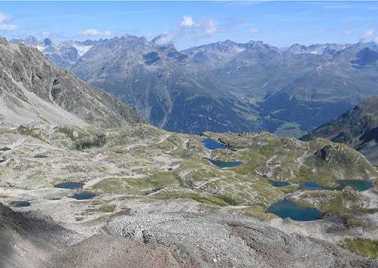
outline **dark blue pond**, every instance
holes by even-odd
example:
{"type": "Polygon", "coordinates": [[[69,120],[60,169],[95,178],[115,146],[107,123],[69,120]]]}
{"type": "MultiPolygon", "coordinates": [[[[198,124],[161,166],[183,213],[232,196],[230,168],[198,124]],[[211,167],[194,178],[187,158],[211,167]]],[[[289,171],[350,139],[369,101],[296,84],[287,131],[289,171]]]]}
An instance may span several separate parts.
{"type": "Polygon", "coordinates": [[[220,168],[224,169],[229,168],[233,168],[237,167],[241,165],[241,162],[239,161],[226,161],[216,160],[208,159],[212,164],[220,168]]]}
{"type": "Polygon", "coordinates": [[[79,182],[62,182],[64,183],[59,183],[55,185],[56,188],[71,189],[81,189],[83,187],[83,183],[79,182]]]}
{"type": "Polygon", "coordinates": [[[283,187],[288,186],[291,184],[287,181],[283,181],[271,180],[268,182],[270,182],[272,186],[277,187],[283,187]]]}
{"type": "Polygon", "coordinates": [[[28,201],[13,201],[8,204],[12,207],[27,207],[31,205],[32,204],[28,201]]]}
{"type": "Polygon", "coordinates": [[[373,187],[373,181],[369,180],[339,180],[337,181],[338,187],[337,185],[336,189],[341,190],[348,186],[349,186],[356,190],[357,191],[364,191],[369,189],[373,187]]]}
{"type": "Polygon", "coordinates": [[[314,182],[306,182],[302,184],[301,187],[302,189],[307,190],[321,190],[323,189],[322,186],[321,187],[318,183],[314,182]]]}
{"type": "Polygon", "coordinates": [[[209,138],[207,138],[202,141],[202,142],[204,146],[208,149],[212,150],[219,149],[224,149],[227,147],[224,144],[209,138]]]}
{"type": "Polygon", "coordinates": [[[96,194],[91,192],[84,191],[82,192],[75,193],[70,197],[78,200],[82,200],[93,199],[96,195],[96,194]]]}
{"type": "Polygon", "coordinates": [[[310,207],[304,207],[300,206],[293,202],[287,199],[283,199],[283,200],[277,202],[271,205],[266,211],[274,214],[284,219],[289,218],[296,221],[309,221],[321,219],[321,213],[318,209],[310,207]]]}

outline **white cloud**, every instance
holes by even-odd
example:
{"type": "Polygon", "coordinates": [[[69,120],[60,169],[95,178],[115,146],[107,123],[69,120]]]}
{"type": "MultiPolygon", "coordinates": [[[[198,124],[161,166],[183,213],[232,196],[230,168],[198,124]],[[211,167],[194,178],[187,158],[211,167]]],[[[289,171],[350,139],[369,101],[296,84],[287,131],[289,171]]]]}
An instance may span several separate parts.
{"type": "Polygon", "coordinates": [[[328,5],[323,6],[324,9],[353,9],[354,7],[353,5],[347,4],[343,4],[343,2],[339,2],[341,3],[335,3],[328,5]]]}
{"type": "Polygon", "coordinates": [[[218,29],[216,24],[213,20],[209,20],[205,22],[204,21],[203,27],[205,31],[207,34],[211,35],[217,32],[218,29]]]}
{"type": "Polygon", "coordinates": [[[5,22],[9,21],[9,17],[5,14],[0,12],[0,24],[7,23],[5,22]]]}
{"type": "Polygon", "coordinates": [[[0,31],[12,31],[16,30],[17,26],[13,24],[0,24],[0,31]]]}
{"type": "Polygon", "coordinates": [[[7,15],[1,12],[0,13],[0,31],[14,31],[17,27],[17,26],[11,23],[11,18],[7,15]]]}
{"type": "Polygon", "coordinates": [[[97,29],[91,28],[92,29],[87,29],[82,31],[81,34],[82,36],[93,37],[107,37],[112,35],[111,31],[102,31],[97,29]]]}
{"type": "Polygon", "coordinates": [[[362,38],[365,39],[369,39],[375,36],[375,31],[374,29],[371,29],[367,30],[367,31],[363,33],[362,38]]]}
{"type": "Polygon", "coordinates": [[[185,27],[189,28],[195,26],[195,23],[192,17],[190,16],[184,16],[182,19],[181,23],[179,24],[183,27],[185,27]]]}
{"type": "Polygon", "coordinates": [[[167,44],[174,43],[179,40],[186,40],[190,39],[191,41],[196,40],[205,39],[210,37],[216,33],[219,32],[219,28],[216,22],[212,19],[196,20],[191,16],[183,16],[179,22],[175,30],[163,34],[153,39],[155,43],[162,45],[167,44]]]}
{"type": "Polygon", "coordinates": [[[259,31],[257,28],[252,26],[251,28],[250,26],[249,32],[252,33],[258,33],[259,31]]]}
{"type": "Polygon", "coordinates": [[[353,30],[347,29],[342,32],[346,35],[352,35],[353,34],[353,30]]]}
{"type": "Polygon", "coordinates": [[[178,32],[183,31],[187,33],[187,34],[190,33],[211,35],[217,32],[218,28],[214,20],[210,19],[205,20],[198,22],[193,19],[193,17],[189,16],[184,16],[181,21],[179,27],[178,32]]]}
{"type": "Polygon", "coordinates": [[[153,40],[156,44],[161,45],[165,45],[169,44],[173,42],[176,36],[175,33],[164,33],[154,38],[153,40]]]}
{"type": "Polygon", "coordinates": [[[362,34],[361,39],[362,42],[374,42],[378,43],[378,34],[375,29],[370,29],[368,30],[362,34]]]}
{"type": "Polygon", "coordinates": [[[51,35],[51,33],[46,31],[44,31],[40,34],[44,37],[50,37],[51,35]]]}

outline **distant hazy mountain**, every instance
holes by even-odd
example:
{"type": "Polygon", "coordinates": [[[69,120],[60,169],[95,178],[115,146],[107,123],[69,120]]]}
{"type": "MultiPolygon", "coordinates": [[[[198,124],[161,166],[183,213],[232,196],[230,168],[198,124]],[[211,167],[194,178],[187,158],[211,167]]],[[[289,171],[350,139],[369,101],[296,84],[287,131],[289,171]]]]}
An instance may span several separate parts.
{"type": "Polygon", "coordinates": [[[377,83],[378,71],[378,46],[374,43],[361,43],[345,45],[325,44],[305,46],[297,44],[283,50],[257,41],[238,43],[229,40],[178,51],[172,44],[162,44],[159,37],[149,41],[144,38],[126,36],[89,43],[66,42],[83,46],[89,51],[80,55],[69,57],[70,53],[53,56],[48,54],[48,49],[41,49],[51,60],[62,66],[62,59],[73,58],[67,66],[72,66],[71,70],[80,77],[95,86],[105,90],[134,106],[145,118],[155,125],[169,130],[186,132],[219,131],[243,131],[266,130],[285,135],[300,135],[338,117],[368,96],[378,95],[377,83]]]}
{"type": "Polygon", "coordinates": [[[72,69],[78,76],[92,84],[109,92],[133,105],[142,115],[155,125],[171,130],[189,132],[200,132],[207,129],[215,130],[224,132],[229,130],[240,131],[251,129],[253,126],[242,112],[250,114],[248,105],[241,103],[228,92],[223,92],[217,89],[213,81],[207,78],[196,66],[192,66],[189,56],[176,50],[172,45],[162,46],[138,37],[127,36],[100,42],[87,52],[72,69]]]}
{"type": "Polygon", "coordinates": [[[317,137],[321,137],[329,139],[336,142],[347,143],[366,155],[369,160],[376,165],[378,165],[378,97],[370,97],[355,107],[350,111],[344,114],[337,119],[326,124],[316,129],[303,138],[307,140],[317,137]]]}
{"type": "Polygon", "coordinates": [[[53,42],[51,39],[47,38],[40,41],[32,36],[24,39],[14,39],[10,41],[13,43],[20,43],[37,48],[39,50],[53,62],[58,66],[64,68],[68,69],[78,61],[80,57],[84,55],[97,41],[83,41],[85,42],[77,41],[53,42]]]}
{"type": "Polygon", "coordinates": [[[68,72],[57,68],[48,61],[44,57],[37,49],[27,47],[21,44],[11,44],[4,39],[0,39],[0,125],[14,125],[27,124],[33,122],[46,122],[58,125],[64,124],[73,125],[81,125],[89,123],[105,127],[126,125],[139,120],[135,112],[126,105],[106,93],[92,89],[84,82],[76,78],[68,72]]]}

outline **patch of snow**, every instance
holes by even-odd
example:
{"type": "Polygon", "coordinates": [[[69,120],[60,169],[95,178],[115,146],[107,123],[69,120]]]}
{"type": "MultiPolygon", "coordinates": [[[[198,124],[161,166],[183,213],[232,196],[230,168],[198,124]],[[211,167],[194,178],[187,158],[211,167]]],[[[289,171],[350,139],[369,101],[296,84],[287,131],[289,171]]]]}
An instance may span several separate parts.
{"type": "Polygon", "coordinates": [[[47,48],[46,47],[41,45],[37,45],[36,48],[41,52],[45,52],[43,51],[47,48]]]}
{"type": "Polygon", "coordinates": [[[83,45],[79,44],[75,43],[77,44],[73,44],[73,47],[77,50],[80,57],[82,56],[90,50],[93,46],[94,45],[83,45]]]}

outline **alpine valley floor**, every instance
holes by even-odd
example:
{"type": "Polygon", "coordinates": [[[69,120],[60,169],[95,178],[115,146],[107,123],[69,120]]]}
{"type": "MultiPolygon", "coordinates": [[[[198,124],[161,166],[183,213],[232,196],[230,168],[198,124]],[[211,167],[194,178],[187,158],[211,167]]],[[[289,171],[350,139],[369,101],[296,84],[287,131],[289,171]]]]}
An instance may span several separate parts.
{"type": "Polygon", "coordinates": [[[241,135],[208,133],[201,136],[172,133],[141,123],[129,127],[108,129],[90,127],[59,127],[49,124],[15,127],[3,127],[0,131],[0,203],[0,234],[1,238],[0,267],[309,267],[378,267],[378,262],[374,260],[374,247],[378,237],[378,219],[377,170],[361,154],[346,145],[337,144],[321,139],[305,142],[294,139],[280,138],[267,133],[241,135]],[[312,208],[320,213],[317,220],[301,220],[283,219],[269,212],[271,205],[286,199],[301,208],[312,208]],[[352,180],[371,181],[371,187],[362,191],[350,186],[341,187],[340,181],[352,180]],[[226,168],[219,167],[209,160],[240,161],[240,165],[226,168]],[[206,137],[223,144],[224,148],[208,149],[202,142],[206,137]],[[316,189],[303,187],[307,183],[317,184],[316,189]],[[272,182],[286,182],[281,185],[272,182]]]}

